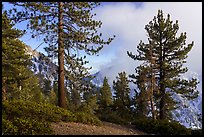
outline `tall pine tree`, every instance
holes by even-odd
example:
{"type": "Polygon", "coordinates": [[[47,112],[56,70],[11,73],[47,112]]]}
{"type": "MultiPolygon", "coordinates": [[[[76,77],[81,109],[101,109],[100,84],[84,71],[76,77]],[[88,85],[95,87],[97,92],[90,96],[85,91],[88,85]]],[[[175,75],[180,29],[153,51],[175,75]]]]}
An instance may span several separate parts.
{"type": "Polygon", "coordinates": [[[64,75],[65,71],[64,68],[64,64],[68,64],[71,68],[72,67],[69,63],[70,59],[76,58],[78,51],[81,51],[90,55],[97,54],[103,47],[103,45],[108,44],[114,39],[110,38],[105,42],[101,37],[102,34],[97,34],[97,28],[101,28],[102,22],[93,20],[94,15],[91,11],[100,4],[96,2],[12,2],[15,6],[19,6],[23,8],[20,12],[15,9],[9,11],[14,15],[11,17],[15,22],[19,22],[27,20],[30,22],[27,25],[28,29],[31,29],[33,33],[32,37],[40,36],[44,37],[44,42],[50,44],[46,49],[51,56],[58,56],[58,64],[59,68],[58,75],[58,92],[59,99],[58,99],[60,107],[66,107],[65,99],[64,80],[64,75]]]}
{"type": "MultiPolygon", "coordinates": [[[[138,50],[139,55],[133,55],[132,52],[127,52],[130,57],[135,60],[146,62],[151,62],[153,56],[155,60],[155,63],[153,67],[149,69],[149,73],[153,71],[150,70],[153,69],[155,77],[156,82],[156,91],[154,95],[158,102],[159,102],[158,106],[160,119],[167,119],[172,109],[176,108],[180,105],[176,105],[178,102],[172,98],[172,94],[179,94],[183,97],[190,99],[196,98],[198,95],[198,91],[195,89],[198,83],[197,79],[193,78],[189,80],[181,79],[181,75],[188,71],[187,67],[183,67],[183,64],[186,63],[187,54],[189,53],[193,46],[193,42],[189,44],[186,44],[186,32],[182,33],[177,37],[176,35],[179,29],[178,20],[175,24],[170,19],[170,15],[168,14],[166,20],[163,16],[162,10],[159,10],[157,16],[154,17],[152,22],[151,20],[145,27],[148,35],[148,43],[146,44],[141,41],[137,47],[137,52],[138,50]],[[148,52],[152,50],[152,53],[148,52]]],[[[140,66],[135,69],[140,70],[140,66]]],[[[136,75],[133,74],[135,79],[136,75]]]]}

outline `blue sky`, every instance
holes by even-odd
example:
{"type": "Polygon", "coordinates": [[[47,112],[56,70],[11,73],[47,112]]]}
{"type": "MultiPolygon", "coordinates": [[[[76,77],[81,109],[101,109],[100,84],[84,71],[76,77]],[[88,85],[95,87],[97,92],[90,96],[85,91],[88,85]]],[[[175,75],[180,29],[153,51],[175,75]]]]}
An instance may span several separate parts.
{"type": "MultiPolygon", "coordinates": [[[[158,9],[162,9],[165,17],[170,14],[172,22],[179,21],[179,28],[178,35],[182,32],[187,32],[187,39],[186,43],[191,43],[191,41],[194,41],[194,46],[188,55],[187,63],[184,65],[189,68],[189,72],[186,75],[190,77],[197,75],[200,77],[200,88],[201,90],[202,81],[201,76],[202,78],[202,3],[200,2],[146,2],[142,3],[134,2],[106,2],[102,4],[93,10],[96,14],[95,19],[103,21],[102,27],[97,31],[103,33],[104,38],[113,37],[111,36],[116,35],[115,40],[111,44],[106,46],[100,51],[99,56],[88,56],[89,66],[93,66],[92,73],[99,71],[109,78],[110,81],[114,80],[117,74],[122,71],[126,71],[128,75],[134,73],[134,68],[141,63],[134,61],[127,56],[127,51],[131,51],[136,54],[136,46],[138,45],[140,40],[147,43],[147,36],[145,31],[144,26],[150,22],[157,13],[158,9]]],[[[25,43],[30,46],[34,49],[43,42],[41,40],[31,39],[29,34],[27,34],[20,39],[25,43]]],[[[25,22],[21,24],[17,24],[16,27],[22,29],[27,26],[25,22]]],[[[43,46],[47,46],[44,44],[36,50],[42,52],[43,52],[43,46]]],[[[5,10],[9,6],[5,5],[5,10]]]]}

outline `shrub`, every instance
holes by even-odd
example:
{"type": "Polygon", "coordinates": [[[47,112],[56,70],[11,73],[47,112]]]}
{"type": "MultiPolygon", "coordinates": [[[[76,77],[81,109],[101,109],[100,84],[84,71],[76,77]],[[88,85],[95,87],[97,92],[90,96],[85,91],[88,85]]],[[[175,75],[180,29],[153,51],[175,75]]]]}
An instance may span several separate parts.
{"type": "Polygon", "coordinates": [[[57,122],[62,121],[69,122],[79,122],[87,124],[90,124],[101,125],[101,121],[93,114],[91,114],[83,112],[76,112],[74,113],[68,110],[50,104],[42,103],[38,103],[30,101],[18,100],[14,100],[10,101],[5,101],[2,103],[2,107],[3,121],[2,126],[3,134],[12,135],[34,135],[51,134],[52,131],[50,127],[50,122],[57,122]]]}
{"type": "Polygon", "coordinates": [[[95,115],[84,112],[77,112],[75,113],[76,121],[77,122],[78,122],[86,124],[87,124],[102,125],[101,121],[98,119],[99,118],[95,116],[95,115]]]}
{"type": "Polygon", "coordinates": [[[192,130],[191,131],[191,135],[202,135],[202,129],[194,129],[192,130]]]}
{"type": "Polygon", "coordinates": [[[100,120],[108,122],[111,122],[116,124],[120,124],[124,125],[128,123],[128,121],[127,120],[120,117],[117,113],[118,112],[108,111],[103,111],[105,112],[98,113],[97,116],[98,116],[100,120]]]}
{"type": "Polygon", "coordinates": [[[156,120],[144,118],[139,119],[135,120],[132,124],[134,124],[135,125],[137,129],[141,130],[147,133],[163,135],[190,135],[191,133],[191,131],[184,126],[175,121],[169,122],[166,120],[156,120]]]}
{"type": "Polygon", "coordinates": [[[2,105],[3,119],[3,123],[2,127],[3,131],[4,134],[17,135],[39,134],[47,134],[51,133],[51,128],[50,130],[49,124],[50,122],[67,121],[76,121],[75,116],[72,112],[69,111],[64,109],[50,104],[39,103],[29,101],[17,100],[14,100],[10,101],[4,101],[2,105]]]}
{"type": "Polygon", "coordinates": [[[10,135],[8,134],[12,135],[16,134],[18,129],[16,126],[14,126],[12,122],[3,118],[2,121],[2,135],[10,135]]]}
{"type": "Polygon", "coordinates": [[[9,117],[11,120],[14,116],[17,117],[32,117],[36,119],[52,122],[57,122],[62,120],[65,121],[73,121],[74,119],[74,114],[71,112],[62,108],[50,104],[42,103],[37,103],[29,101],[15,100],[11,101],[7,101],[3,102],[3,106],[2,107],[5,112],[8,118],[9,117]]]}
{"type": "Polygon", "coordinates": [[[2,121],[2,131],[4,135],[36,135],[49,134],[53,131],[49,128],[49,123],[44,121],[36,121],[35,119],[25,118],[15,118],[11,121],[4,119],[2,121]]]}

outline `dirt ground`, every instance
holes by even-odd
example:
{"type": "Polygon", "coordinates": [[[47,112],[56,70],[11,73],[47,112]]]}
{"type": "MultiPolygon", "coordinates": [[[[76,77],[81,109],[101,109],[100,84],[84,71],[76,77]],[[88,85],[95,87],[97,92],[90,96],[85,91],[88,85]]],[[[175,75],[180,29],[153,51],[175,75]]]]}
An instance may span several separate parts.
{"type": "Polygon", "coordinates": [[[64,122],[60,122],[58,123],[52,123],[51,126],[54,131],[54,135],[144,135],[146,134],[142,132],[133,128],[133,126],[124,126],[111,123],[107,122],[103,122],[103,125],[101,126],[89,125],[80,123],[68,122],[69,123],[64,122]]]}

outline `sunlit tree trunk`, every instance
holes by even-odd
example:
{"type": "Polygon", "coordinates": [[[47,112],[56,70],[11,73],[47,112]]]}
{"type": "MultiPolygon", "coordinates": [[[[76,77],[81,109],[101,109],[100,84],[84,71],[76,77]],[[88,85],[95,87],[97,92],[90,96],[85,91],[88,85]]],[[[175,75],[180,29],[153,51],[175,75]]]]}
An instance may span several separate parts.
{"type": "Polygon", "coordinates": [[[6,80],[4,78],[2,81],[2,101],[6,100],[6,80]]]}
{"type": "Polygon", "coordinates": [[[58,77],[58,97],[59,95],[58,103],[59,103],[58,105],[63,108],[66,108],[65,92],[64,79],[64,52],[63,37],[62,39],[63,33],[63,17],[62,12],[63,2],[59,2],[59,6],[58,9],[59,13],[58,20],[58,51],[59,49],[58,54],[58,62],[59,68],[58,72],[59,70],[58,77]]]}

